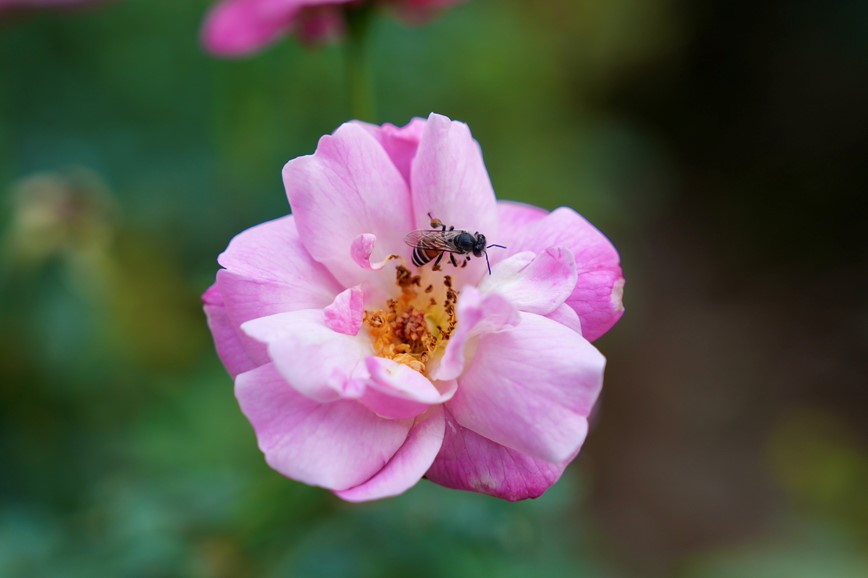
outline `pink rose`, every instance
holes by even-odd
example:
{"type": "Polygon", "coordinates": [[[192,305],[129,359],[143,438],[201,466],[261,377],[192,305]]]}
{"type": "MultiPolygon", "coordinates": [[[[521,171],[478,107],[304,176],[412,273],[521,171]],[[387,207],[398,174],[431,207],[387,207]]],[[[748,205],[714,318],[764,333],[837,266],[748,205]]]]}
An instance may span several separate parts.
{"type": "MultiPolygon", "coordinates": [[[[345,26],[343,10],[348,6],[370,3],[371,0],[222,0],[211,9],[204,22],[202,34],[203,44],[208,51],[218,56],[240,56],[255,52],[274,42],[281,37],[294,34],[307,43],[322,42],[343,34],[345,26]]],[[[381,0],[381,3],[393,5],[401,17],[410,22],[424,21],[441,9],[465,0],[381,0]]]]}
{"type": "Polygon", "coordinates": [[[424,477],[447,487],[486,493],[513,501],[538,496],[554,483],[579,450],[588,430],[587,418],[601,389],[605,359],[589,342],[606,332],[622,315],[621,295],[623,284],[618,254],[606,237],[570,208],[551,211],[513,202],[496,201],[479,149],[465,124],[434,114],[401,127],[350,122],[320,140],[316,153],[289,161],[282,172],[293,214],[254,227],[236,236],[217,260],[223,268],[202,299],[218,353],[235,381],[236,395],[270,466],[288,478],[329,489],[350,502],[398,495],[424,477]],[[431,223],[427,213],[478,241],[480,232],[488,238],[478,247],[460,249],[457,234],[431,223]],[[452,239],[437,267],[438,251],[423,250],[452,239]]]}

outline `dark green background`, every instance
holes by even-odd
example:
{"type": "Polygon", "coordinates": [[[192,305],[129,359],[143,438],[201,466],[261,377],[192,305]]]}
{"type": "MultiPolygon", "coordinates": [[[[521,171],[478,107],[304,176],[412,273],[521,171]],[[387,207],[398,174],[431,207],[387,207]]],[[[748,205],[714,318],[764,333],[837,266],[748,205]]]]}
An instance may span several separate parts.
{"type": "Polygon", "coordinates": [[[633,576],[834,578],[868,576],[868,421],[865,220],[857,208],[864,193],[868,43],[865,8],[854,2],[571,1],[472,0],[425,27],[407,28],[385,15],[374,23],[372,49],[380,121],[400,124],[435,111],[467,122],[479,140],[498,196],[553,207],[570,204],[603,230],[620,250],[627,282],[624,319],[597,344],[609,360],[603,398],[586,447],[560,483],[539,500],[513,504],[423,483],[399,498],[349,506],[326,492],[287,481],[266,467],[210,342],[198,300],[216,272],[216,256],[237,231],[288,212],[279,173],[285,160],[314,151],[317,139],[349,118],[341,46],[304,49],[289,41],[240,61],[214,60],[198,47],[199,24],[209,3],[125,0],[89,10],[27,14],[0,20],[0,541],[0,576],[363,576],[633,576]]]}

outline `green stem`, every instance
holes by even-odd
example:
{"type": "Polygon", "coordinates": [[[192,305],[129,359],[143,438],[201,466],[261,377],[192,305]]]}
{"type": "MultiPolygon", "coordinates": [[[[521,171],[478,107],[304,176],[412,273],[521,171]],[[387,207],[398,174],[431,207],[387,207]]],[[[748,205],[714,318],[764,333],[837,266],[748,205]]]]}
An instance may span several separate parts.
{"type": "Polygon", "coordinates": [[[346,44],[348,89],[349,93],[351,114],[356,119],[371,122],[375,122],[375,111],[372,68],[367,43],[368,32],[370,28],[371,17],[373,12],[369,5],[364,5],[360,7],[352,7],[345,10],[348,31],[346,44]]]}

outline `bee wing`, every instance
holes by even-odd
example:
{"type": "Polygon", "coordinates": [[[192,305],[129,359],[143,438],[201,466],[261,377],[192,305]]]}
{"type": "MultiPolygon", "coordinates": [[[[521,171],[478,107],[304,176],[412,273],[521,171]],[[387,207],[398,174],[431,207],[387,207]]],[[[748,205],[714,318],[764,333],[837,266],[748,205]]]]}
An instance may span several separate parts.
{"type": "Polygon", "coordinates": [[[461,231],[447,231],[445,232],[437,230],[416,230],[407,234],[404,239],[405,243],[413,247],[422,249],[452,252],[456,252],[454,240],[461,231]]]}

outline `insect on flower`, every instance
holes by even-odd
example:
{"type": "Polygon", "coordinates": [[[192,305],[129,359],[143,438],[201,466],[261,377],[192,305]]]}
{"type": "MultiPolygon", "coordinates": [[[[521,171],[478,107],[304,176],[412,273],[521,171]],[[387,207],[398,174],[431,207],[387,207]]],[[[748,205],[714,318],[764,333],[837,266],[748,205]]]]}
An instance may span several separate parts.
{"type": "Polygon", "coordinates": [[[485,494],[512,501],[538,497],[556,482],[581,449],[588,432],[588,419],[601,392],[606,360],[591,342],[607,332],[621,317],[624,280],[617,250],[600,231],[569,207],[548,211],[526,204],[497,200],[477,142],[465,124],[434,113],[402,127],[349,122],[318,141],[316,152],[289,160],[282,173],[292,214],[254,226],[236,235],[218,259],[221,268],[202,300],[217,352],[233,379],[239,406],[251,424],[268,465],[287,478],[327,489],[351,503],[397,496],[425,479],[445,487],[485,494]],[[431,272],[431,265],[462,264],[481,256],[495,257],[489,276],[482,273],[481,260],[449,274],[431,272]],[[493,235],[502,245],[490,245],[477,230],[493,235]],[[507,246],[489,256],[487,248],[507,246]]]}
{"type": "Polygon", "coordinates": [[[448,227],[439,220],[428,213],[431,229],[412,231],[405,236],[404,241],[414,249],[412,259],[413,264],[420,268],[434,259],[432,270],[440,271],[440,262],[447,253],[453,266],[458,267],[455,255],[464,255],[465,259],[460,266],[465,267],[470,258],[470,253],[477,257],[485,256],[490,275],[491,269],[486,249],[491,247],[506,248],[505,246],[497,244],[486,245],[486,237],[478,232],[472,234],[464,230],[456,230],[454,226],[448,227]]]}

